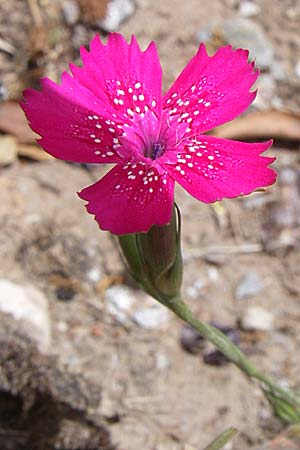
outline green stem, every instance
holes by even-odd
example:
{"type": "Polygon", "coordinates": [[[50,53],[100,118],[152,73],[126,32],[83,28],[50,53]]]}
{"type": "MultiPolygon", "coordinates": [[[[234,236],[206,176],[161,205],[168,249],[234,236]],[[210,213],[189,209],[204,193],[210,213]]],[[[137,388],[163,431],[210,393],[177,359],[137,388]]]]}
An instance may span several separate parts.
{"type": "Polygon", "coordinates": [[[270,378],[266,375],[258,371],[255,366],[231,340],[216,328],[197,319],[188,307],[182,300],[179,298],[171,300],[160,299],[161,302],[175,313],[179,317],[196,329],[201,335],[212,343],[231,361],[237,366],[250,378],[254,378],[263,383],[263,389],[276,412],[280,415],[281,409],[285,409],[284,414],[282,414],[282,418],[287,421],[292,422],[300,422],[300,400],[298,396],[290,390],[280,387],[270,378]],[[291,417],[289,420],[286,420],[286,416],[291,417]],[[288,407],[288,412],[285,411],[288,407]]]}

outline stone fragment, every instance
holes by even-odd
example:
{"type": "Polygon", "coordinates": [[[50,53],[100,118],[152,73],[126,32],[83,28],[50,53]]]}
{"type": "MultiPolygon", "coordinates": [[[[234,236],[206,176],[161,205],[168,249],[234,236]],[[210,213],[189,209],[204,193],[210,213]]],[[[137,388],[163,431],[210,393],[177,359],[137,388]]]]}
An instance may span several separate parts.
{"type": "Polygon", "coordinates": [[[240,279],[236,288],[235,295],[236,299],[241,300],[243,299],[252,297],[256,295],[262,290],[263,286],[263,285],[262,281],[258,275],[255,271],[249,271],[240,279]]]}
{"type": "Polygon", "coordinates": [[[243,1],[245,2],[241,2],[239,8],[239,14],[244,17],[250,17],[257,16],[260,12],[261,10],[259,6],[251,1],[243,1]]]}
{"type": "Polygon", "coordinates": [[[135,312],[132,317],[135,323],[136,323],[141,327],[147,329],[158,329],[164,326],[167,322],[169,318],[169,314],[167,309],[163,306],[157,303],[151,307],[145,308],[140,309],[135,312]]]}
{"type": "Polygon", "coordinates": [[[0,80],[0,101],[3,101],[7,99],[8,95],[7,89],[6,89],[4,85],[0,80]]]}
{"type": "Polygon", "coordinates": [[[300,60],[299,60],[296,65],[294,70],[296,75],[299,80],[300,78],[300,60]]]}
{"type": "Polygon", "coordinates": [[[72,26],[76,24],[79,20],[80,16],[80,9],[78,3],[74,0],[67,0],[62,3],[62,12],[64,20],[65,21],[67,25],[72,26]]]}
{"type": "Polygon", "coordinates": [[[38,290],[34,287],[29,285],[24,286],[17,284],[5,279],[0,279],[0,311],[12,315],[15,320],[18,321],[25,322],[26,329],[30,338],[34,340],[40,351],[45,352],[49,351],[51,342],[51,327],[47,299],[42,292],[38,290]]]}
{"type": "Polygon", "coordinates": [[[244,330],[251,331],[269,331],[273,330],[274,326],[274,317],[272,313],[258,306],[252,306],[247,308],[241,318],[241,326],[244,330]]]}
{"type": "Polygon", "coordinates": [[[105,300],[108,305],[112,305],[118,309],[125,311],[129,310],[133,303],[135,299],[135,291],[127,286],[121,285],[115,285],[106,290],[105,295],[105,300]]]}
{"type": "Polygon", "coordinates": [[[180,341],[183,348],[188,352],[192,354],[198,354],[204,349],[205,345],[205,341],[203,337],[194,328],[187,324],[185,324],[182,328],[181,332],[180,341]]]}
{"type": "Polygon", "coordinates": [[[117,31],[121,23],[125,21],[126,19],[132,15],[135,9],[135,5],[133,0],[111,0],[108,4],[106,14],[104,18],[100,21],[100,26],[104,31],[109,32],[117,31]]]}
{"type": "Polygon", "coordinates": [[[130,321],[131,313],[131,306],[133,305],[135,298],[135,291],[127,286],[121,285],[115,285],[106,290],[104,298],[108,312],[122,325],[128,325],[130,321]]]}

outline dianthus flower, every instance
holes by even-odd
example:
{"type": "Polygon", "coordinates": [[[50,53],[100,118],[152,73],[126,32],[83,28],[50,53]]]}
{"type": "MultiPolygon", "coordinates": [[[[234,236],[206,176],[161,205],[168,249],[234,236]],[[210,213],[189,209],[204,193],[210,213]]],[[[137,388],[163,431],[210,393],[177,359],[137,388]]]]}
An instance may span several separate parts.
{"type": "Polygon", "coordinates": [[[97,35],[91,42],[89,53],[85,48],[81,49],[83,68],[70,65],[71,75],[64,71],[60,86],[46,78],[41,81],[42,91],[25,90],[22,106],[33,130],[41,136],[39,143],[48,153],[60,159],[83,163],[111,163],[116,164],[102,179],[81,191],[78,195],[88,202],[87,210],[94,215],[101,228],[119,234],[146,232],[154,225],[164,225],[170,222],[174,200],[174,186],[175,180],[195,198],[207,203],[214,202],[223,198],[248,194],[259,187],[270,185],[276,180],[275,172],[267,166],[275,159],[259,155],[271,146],[271,141],[264,143],[246,143],[218,138],[204,134],[209,130],[234,118],[244,111],[254,100],[256,93],[249,91],[259,74],[252,63],[248,63],[248,52],[242,49],[234,50],[229,46],[222,47],[210,58],[203,44],[167,92],[162,96],[162,72],[155,44],[151,43],[145,51],[141,51],[135,38],[128,44],[120,34],[114,33],[109,35],[107,46],[103,44],[97,35]]]}

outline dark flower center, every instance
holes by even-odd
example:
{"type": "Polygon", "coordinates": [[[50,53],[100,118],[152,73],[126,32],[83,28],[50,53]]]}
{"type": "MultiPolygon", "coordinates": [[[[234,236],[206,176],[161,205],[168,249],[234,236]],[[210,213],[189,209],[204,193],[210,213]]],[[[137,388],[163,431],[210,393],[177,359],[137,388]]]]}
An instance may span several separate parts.
{"type": "Polygon", "coordinates": [[[157,142],[159,143],[154,143],[151,150],[151,159],[153,160],[157,159],[164,153],[165,149],[165,144],[162,142],[157,142]]]}

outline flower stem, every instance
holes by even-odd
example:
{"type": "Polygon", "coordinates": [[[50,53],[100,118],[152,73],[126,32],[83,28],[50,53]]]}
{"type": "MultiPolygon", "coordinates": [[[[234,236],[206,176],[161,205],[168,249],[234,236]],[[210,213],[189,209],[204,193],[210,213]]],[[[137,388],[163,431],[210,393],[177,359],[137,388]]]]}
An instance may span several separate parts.
{"type": "Polygon", "coordinates": [[[191,311],[181,298],[176,298],[168,300],[162,298],[159,300],[179,317],[198,331],[201,335],[212,343],[232,362],[238,367],[250,378],[256,379],[263,383],[262,388],[267,398],[273,407],[276,414],[282,418],[285,422],[292,423],[300,422],[300,397],[294,392],[288,389],[283,388],[277,384],[270,378],[266,375],[260,372],[256,367],[232,341],[220,331],[214,327],[201,321],[195,317],[191,311]]]}

